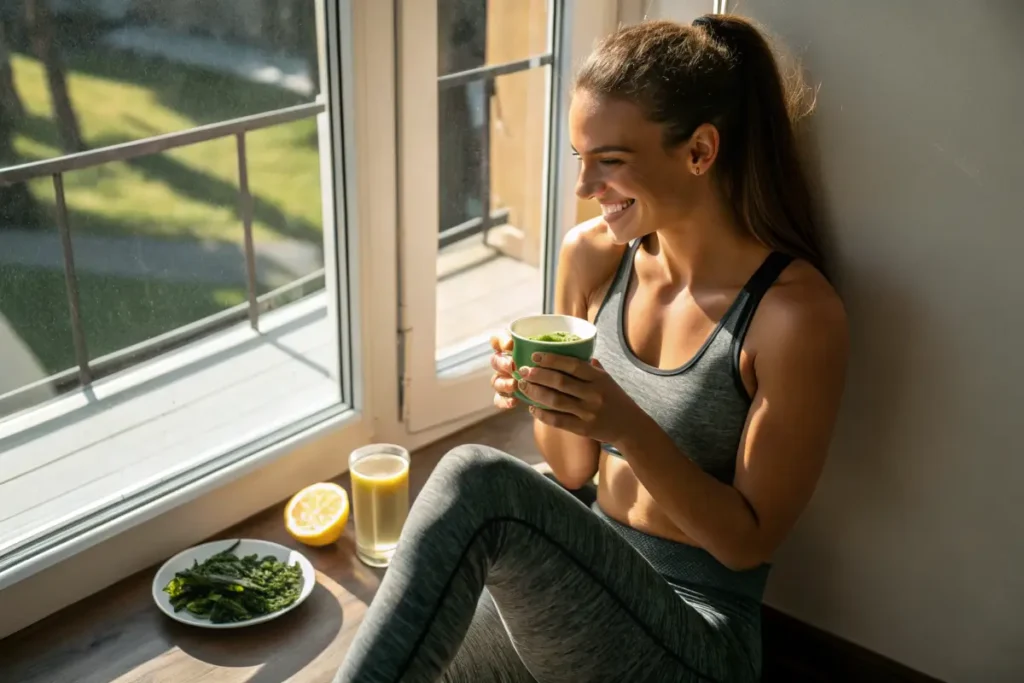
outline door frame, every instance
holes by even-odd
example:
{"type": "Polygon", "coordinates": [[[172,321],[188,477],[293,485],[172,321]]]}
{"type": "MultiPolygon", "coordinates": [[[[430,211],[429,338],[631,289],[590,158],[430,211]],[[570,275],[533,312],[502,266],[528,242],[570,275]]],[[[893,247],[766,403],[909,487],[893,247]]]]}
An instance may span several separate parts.
{"type": "MultiPolygon", "coordinates": [[[[468,419],[484,417],[493,409],[487,346],[475,347],[438,363],[435,357],[439,196],[438,73],[437,2],[428,0],[396,0],[396,49],[398,248],[398,340],[400,418],[407,434],[444,430],[445,425],[462,426],[468,419]]],[[[568,142],[567,113],[573,68],[589,53],[598,38],[614,30],[618,19],[618,0],[550,0],[551,19],[547,52],[553,61],[547,71],[547,113],[545,131],[544,207],[545,227],[542,240],[543,310],[550,310],[553,299],[555,263],[562,238],[575,221],[575,202],[572,195],[576,169],[568,142]]]]}

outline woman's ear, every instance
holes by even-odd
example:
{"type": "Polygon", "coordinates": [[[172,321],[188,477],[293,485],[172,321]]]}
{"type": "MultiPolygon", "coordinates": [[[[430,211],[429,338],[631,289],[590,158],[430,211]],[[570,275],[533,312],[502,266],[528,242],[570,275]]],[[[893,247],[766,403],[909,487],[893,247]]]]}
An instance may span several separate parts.
{"type": "Polygon", "coordinates": [[[705,175],[717,157],[720,145],[720,138],[718,130],[714,125],[706,123],[700,125],[694,132],[689,141],[687,150],[688,156],[688,166],[695,175],[705,175]]]}

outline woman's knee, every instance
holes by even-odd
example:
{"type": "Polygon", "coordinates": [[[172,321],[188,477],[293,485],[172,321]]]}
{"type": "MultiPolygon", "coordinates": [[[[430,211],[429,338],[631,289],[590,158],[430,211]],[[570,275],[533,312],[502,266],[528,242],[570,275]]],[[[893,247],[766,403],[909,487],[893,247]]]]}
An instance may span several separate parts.
{"type": "Polygon", "coordinates": [[[498,449],[487,446],[474,444],[466,444],[450,450],[441,460],[435,470],[434,474],[453,483],[460,483],[476,487],[485,487],[489,484],[498,484],[511,482],[521,477],[525,464],[513,456],[498,449]]]}
{"type": "Polygon", "coordinates": [[[449,450],[438,464],[438,468],[462,474],[471,474],[481,471],[489,471],[513,466],[519,461],[515,457],[495,448],[477,444],[465,444],[449,450]]]}

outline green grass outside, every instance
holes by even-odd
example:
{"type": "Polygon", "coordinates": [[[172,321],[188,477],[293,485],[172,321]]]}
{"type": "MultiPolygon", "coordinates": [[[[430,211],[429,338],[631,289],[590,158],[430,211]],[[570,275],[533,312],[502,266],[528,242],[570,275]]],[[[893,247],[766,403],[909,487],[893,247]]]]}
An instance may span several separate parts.
{"type": "MultiPolygon", "coordinates": [[[[245,301],[244,288],[179,283],[85,274],[79,274],[80,307],[89,355],[94,358],[148,339],[245,301]]],[[[20,266],[0,265],[0,290],[3,294],[2,313],[50,374],[76,366],[64,279],[62,271],[20,266]]]]}
{"type": "MultiPolygon", "coordinates": [[[[74,235],[145,235],[156,239],[242,242],[242,230],[238,212],[238,171],[234,137],[66,174],[64,180],[71,230],[74,235]]],[[[68,87],[86,143],[91,149],[293,105],[309,100],[285,90],[174,63],[101,48],[91,48],[66,55],[68,87]]],[[[236,286],[113,277],[79,272],[81,307],[89,355],[92,359],[195,321],[246,300],[244,289],[236,286]]],[[[319,169],[315,119],[308,119],[247,134],[249,181],[254,200],[254,230],[256,242],[289,238],[320,244],[322,238],[319,169]]],[[[51,374],[75,366],[63,271],[0,263],[0,312],[51,374]]],[[[17,89],[27,109],[14,141],[21,162],[62,156],[43,66],[30,56],[13,54],[12,66],[17,89]]],[[[42,215],[36,230],[55,230],[53,185],[48,177],[29,183],[42,215]]]]}
{"type": "MultiPolygon", "coordinates": [[[[139,158],[69,173],[64,178],[70,223],[76,234],[143,235],[174,239],[210,239],[240,243],[243,235],[238,210],[238,169],[234,136],[139,158]]],[[[309,99],[276,87],[130,53],[96,48],[68,56],[68,88],[87,145],[92,149],[303,103],[309,99]]],[[[250,189],[254,196],[254,230],[258,241],[287,237],[319,243],[321,236],[321,205],[315,119],[307,119],[246,134],[250,189]]],[[[15,148],[23,162],[62,155],[43,65],[29,56],[13,54],[12,65],[16,86],[28,111],[15,139],[15,148]]],[[[50,177],[31,182],[30,189],[52,224],[54,193],[50,177]]]]}

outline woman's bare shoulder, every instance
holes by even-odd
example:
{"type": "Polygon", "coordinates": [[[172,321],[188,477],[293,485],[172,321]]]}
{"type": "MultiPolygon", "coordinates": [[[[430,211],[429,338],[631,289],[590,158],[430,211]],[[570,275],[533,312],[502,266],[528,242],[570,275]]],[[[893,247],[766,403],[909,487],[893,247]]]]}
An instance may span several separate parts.
{"type": "Polygon", "coordinates": [[[766,294],[755,319],[756,329],[752,325],[751,332],[770,345],[784,345],[810,351],[816,347],[844,358],[846,353],[848,330],[847,314],[841,298],[832,284],[817,268],[806,262],[797,260],[788,267],[766,294]]]}
{"type": "MultiPolygon", "coordinates": [[[[569,304],[573,310],[582,304],[585,312],[591,303],[603,294],[615,273],[620,262],[626,246],[614,242],[603,219],[598,217],[576,225],[566,235],[560,249],[557,279],[558,303],[569,304]]],[[[574,311],[575,315],[580,315],[580,311],[574,311]]]]}
{"type": "Polygon", "coordinates": [[[780,276],[776,286],[768,291],[774,295],[772,306],[780,314],[786,312],[790,314],[807,313],[818,314],[827,313],[830,319],[840,318],[845,320],[845,309],[838,293],[832,284],[817,268],[802,260],[795,260],[780,276]]]}

